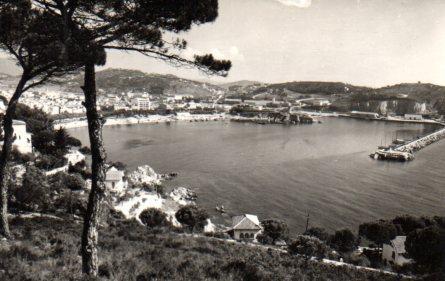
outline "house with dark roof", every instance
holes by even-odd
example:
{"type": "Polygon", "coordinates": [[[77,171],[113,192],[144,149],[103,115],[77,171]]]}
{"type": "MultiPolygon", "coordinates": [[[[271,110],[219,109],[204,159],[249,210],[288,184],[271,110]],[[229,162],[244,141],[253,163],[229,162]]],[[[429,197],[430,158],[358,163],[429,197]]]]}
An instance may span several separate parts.
{"type": "Polygon", "coordinates": [[[237,240],[248,241],[252,241],[256,240],[257,236],[263,230],[257,216],[248,214],[243,214],[245,215],[236,216],[232,218],[232,226],[229,232],[230,232],[233,238],[237,240]]]}

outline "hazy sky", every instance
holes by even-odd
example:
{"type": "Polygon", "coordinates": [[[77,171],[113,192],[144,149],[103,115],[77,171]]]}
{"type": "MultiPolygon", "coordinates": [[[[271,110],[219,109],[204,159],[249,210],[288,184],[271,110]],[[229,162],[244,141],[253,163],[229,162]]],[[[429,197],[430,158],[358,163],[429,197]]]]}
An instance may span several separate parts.
{"type": "Polygon", "coordinates": [[[445,85],[445,0],[220,0],[219,18],[213,23],[195,27],[189,32],[181,35],[189,41],[189,49],[186,54],[211,52],[218,58],[230,59],[234,63],[228,79],[209,78],[195,70],[174,68],[162,62],[147,58],[137,54],[109,52],[107,67],[115,67],[139,69],[148,72],[169,73],[188,78],[221,82],[247,79],[268,82],[298,81],[302,80],[341,81],[360,85],[379,86],[404,82],[428,82],[445,85]]]}
{"type": "MultiPolygon", "coordinates": [[[[276,82],[302,80],[341,81],[362,85],[379,86],[403,82],[428,82],[445,85],[445,0],[268,0],[220,0],[220,15],[214,23],[196,27],[183,36],[189,41],[190,52],[198,53],[213,52],[217,57],[233,60],[233,68],[226,81],[247,79],[268,82],[276,82]]],[[[179,70],[138,55],[110,53],[108,66],[134,68],[149,72],[170,73],[193,79],[209,79],[193,70],[179,70]]]]}

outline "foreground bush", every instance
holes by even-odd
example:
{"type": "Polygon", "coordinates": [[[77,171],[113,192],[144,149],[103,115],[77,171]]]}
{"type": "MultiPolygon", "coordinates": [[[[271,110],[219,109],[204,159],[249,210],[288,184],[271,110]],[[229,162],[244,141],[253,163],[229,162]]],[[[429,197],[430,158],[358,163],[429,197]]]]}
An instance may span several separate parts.
{"type": "Polygon", "coordinates": [[[38,169],[32,166],[26,168],[26,172],[23,177],[22,184],[15,184],[11,186],[10,199],[11,207],[24,211],[32,211],[30,212],[42,211],[44,212],[49,210],[52,206],[51,193],[51,189],[46,176],[38,169]]]}
{"type": "Polygon", "coordinates": [[[187,226],[190,230],[197,230],[201,231],[204,227],[208,218],[208,215],[205,210],[195,205],[188,205],[181,208],[176,212],[175,216],[178,221],[182,224],[187,226]]]}
{"type": "Polygon", "coordinates": [[[158,209],[154,208],[148,208],[143,211],[139,216],[139,218],[143,224],[147,226],[152,228],[155,227],[165,226],[169,224],[169,222],[165,213],[158,209]]]}
{"type": "Polygon", "coordinates": [[[330,246],[340,252],[344,253],[353,251],[358,245],[358,240],[356,236],[348,229],[342,229],[344,230],[339,230],[335,232],[333,236],[331,236],[330,241],[330,246]]]}
{"type": "Polygon", "coordinates": [[[271,244],[275,243],[278,239],[285,240],[288,238],[289,232],[288,227],[286,223],[280,220],[269,219],[267,220],[263,220],[261,223],[263,230],[262,235],[263,233],[262,241],[264,242],[270,240],[271,240],[271,244]],[[268,236],[271,239],[267,239],[268,236]]]}
{"type": "Polygon", "coordinates": [[[330,249],[326,244],[317,238],[309,236],[301,235],[291,242],[291,243],[288,247],[289,252],[296,255],[297,254],[306,256],[308,258],[315,257],[319,259],[325,258],[328,254],[330,249]]]}
{"type": "Polygon", "coordinates": [[[306,232],[305,230],[304,235],[315,237],[321,240],[322,241],[326,242],[329,240],[330,236],[330,235],[324,228],[316,227],[310,227],[306,232]]]}

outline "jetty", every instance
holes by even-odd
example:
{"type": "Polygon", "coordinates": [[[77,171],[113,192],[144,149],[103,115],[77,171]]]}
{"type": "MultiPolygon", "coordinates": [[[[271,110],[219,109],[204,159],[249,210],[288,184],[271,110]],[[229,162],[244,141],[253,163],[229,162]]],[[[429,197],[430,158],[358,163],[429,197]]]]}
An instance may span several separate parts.
{"type": "Polygon", "coordinates": [[[402,152],[408,152],[412,153],[421,149],[444,138],[445,138],[445,128],[443,128],[430,134],[420,138],[399,146],[394,149],[394,150],[402,152]]]}
{"type": "Polygon", "coordinates": [[[409,161],[414,159],[414,152],[422,149],[429,145],[438,141],[445,138],[445,127],[439,130],[427,135],[417,139],[407,142],[398,144],[394,147],[390,147],[386,149],[380,149],[375,152],[370,154],[370,157],[377,160],[384,160],[405,161],[409,161]]]}
{"type": "Polygon", "coordinates": [[[387,160],[404,162],[406,161],[410,161],[414,159],[414,155],[412,153],[393,150],[392,149],[386,150],[381,149],[369,155],[372,158],[378,160],[387,160]]]}

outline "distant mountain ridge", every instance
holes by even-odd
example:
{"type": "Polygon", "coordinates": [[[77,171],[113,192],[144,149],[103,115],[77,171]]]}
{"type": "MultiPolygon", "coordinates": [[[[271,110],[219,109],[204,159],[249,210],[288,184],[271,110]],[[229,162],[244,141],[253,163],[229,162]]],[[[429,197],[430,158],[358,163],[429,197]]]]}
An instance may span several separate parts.
{"type": "MultiPolygon", "coordinates": [[[[169,74],[148,74],[138,70],[118,69],[111,68],[96,72],[96,77],[97,87],[105,92],[117,93],[118,94],[131,91],[140,92],[148,92],[154,95],[192,95],[196,97],[202,97],[213,96],[225,90],[217,85],[185,79],[169,74]]],[[[82,74],[70,81],[70,88],[78,88],[82,83],[82,74]]]]}
{"type": "MultiPolygon", "coordinates": [[[[445,112],[445,87],[428,83],[404,83],[378,88],[360,86],[339,82],[299,81],[280,83],[264,83],[257,81],[244,80],[219,84],[215,84],[185,79],[169,74],[151,74],[136,70],[110,68],[96,72],[97,85],[101,92],[122,94],[130,91],[141,92],[148,92],[154,95],[192,95],[196,97],[210,97],[224,93],[228,96],[238,97],[243,96],[247,98],[278,97],[298,98],[302,96],[309,96],[333,98],[341,105],[340,109],[351,110],[353,102],[382,101],[399,100],[404,99],[419,103],[425,103],[430,107],[445,112]]],[[[83,74],[65,77],[59,80],[57,84],[71,91],[80,92],[80,87],[83,83],[83,74]]],[[[14,72],[13,68],[19,69],[11,59],[0,58],[0,74],[2,69],[8,70],[6,75],[0,75],[0,82],[13,84],[15,77],[11,76],[14,72]]]]}

